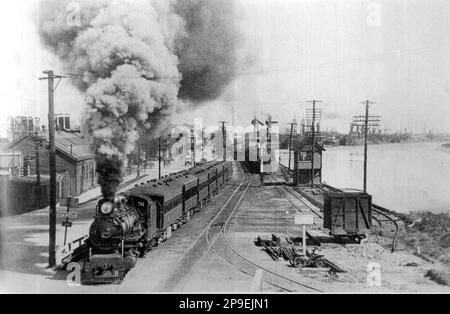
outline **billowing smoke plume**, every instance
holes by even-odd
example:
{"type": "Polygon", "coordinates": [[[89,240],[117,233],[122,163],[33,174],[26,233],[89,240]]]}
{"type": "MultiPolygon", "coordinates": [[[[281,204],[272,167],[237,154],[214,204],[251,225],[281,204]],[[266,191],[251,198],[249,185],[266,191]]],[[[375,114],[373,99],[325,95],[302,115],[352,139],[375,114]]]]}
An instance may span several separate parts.
{"type": "Polygon", "coordinates": [[[158,130],[163,128],[176,107],[179,96],[194,102],[218,97],[232,78],[234,71],[232,64],[235,42],[233,38],[232,1],[175,0],[41,0],[39,27],[42,40],[63,62],[74,83],[86,96],[87,107],[84,124],[97,158],[97,169],[104,196],[109,197],[114,194],[120,181],[130,153],[134,152],[140,131],[157,135],[158,130]],[[230,23],[228,32],[226,23],[230,23]]]}
{"type": "Polygon", "coordinates": [[[180,58],[180,70],[183,76],[180,93],[180,97],[196,101],[203,101],[215,99],[221,95],[229,83],[233,80],[236,70],[235,59],[235,50],[239,39],[235,25],[236,14],[233,0],[196,0],[186,1],[180,0],[176,6],[176,11],[186,20],[186,29],[187,35],[178,47],[177,52],[180,58]]]}

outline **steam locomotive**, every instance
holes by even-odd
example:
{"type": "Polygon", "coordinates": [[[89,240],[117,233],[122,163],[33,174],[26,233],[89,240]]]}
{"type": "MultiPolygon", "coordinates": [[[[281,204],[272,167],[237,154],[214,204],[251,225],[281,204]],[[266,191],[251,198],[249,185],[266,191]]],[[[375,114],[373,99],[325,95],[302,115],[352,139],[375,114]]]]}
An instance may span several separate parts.
{"type": "Polygon", "coordinates": [[[141,257],[153,247],[170,238],[173,232],[190,220],[192,216],[204,206],[212,197],[218,193],[231,178],[233,171],[232,162],[209,162],[179,173],[170,175],[158,180],[153,180],[136,186],[125,193],[116,196],[112,199],[103,199],[98,202],[95,220],[91,226],[87,243],[89,253],[84,262],[84,284],[97,284],[116,283],[123,280],[127,272],[135,266],[139,257],[141,257]]]}

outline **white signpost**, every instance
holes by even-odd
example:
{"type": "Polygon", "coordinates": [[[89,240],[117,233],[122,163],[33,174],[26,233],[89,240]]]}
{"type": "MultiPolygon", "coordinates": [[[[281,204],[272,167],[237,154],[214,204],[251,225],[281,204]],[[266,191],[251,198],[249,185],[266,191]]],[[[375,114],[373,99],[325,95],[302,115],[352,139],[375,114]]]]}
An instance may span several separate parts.
{"type": "Polygon", "coordinates": [[[66,220],[62,222],[62,226],[65,228],[64,243],[64,247],[67,243],[67,236],[68,228],[71,228],[73,225],[71,221],[70,223],[70,219],[77,219],[78,217],[78,213],[69,210],[72,209],[78,209],[79,207],[79,198],[66,197],[65,198],[61,198],[60,202],[60,206],[63,207],[67,207],[66,211],[58,210],[57,215],[57,217],[64,218],[66,220]]]}
{"type": "Polygon", "coordinates": [[[302,230],[303,236],[302,234],[303,246],[303,254],[305,258],[306,256],[306,226],[310,226],[314,224],[314,216],[310,214],[301,214],[295,216],[295,224],[298,225],[302,226],[302,230]]]}
{"type": "Polygon", "coordinates": [[[66,219],[66,218],[71,219],[77,219],[78,217],[78,213],[76,212],[67,212],[67,210],[65,209],[59,209],[57,212],[57,218],[61,218],[66,219]]]}

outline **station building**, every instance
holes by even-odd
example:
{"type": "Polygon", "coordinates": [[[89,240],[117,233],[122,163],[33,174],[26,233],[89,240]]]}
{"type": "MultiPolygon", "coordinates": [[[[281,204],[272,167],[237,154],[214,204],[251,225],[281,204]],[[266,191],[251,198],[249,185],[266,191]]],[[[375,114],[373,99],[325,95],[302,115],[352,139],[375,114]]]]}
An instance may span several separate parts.
{"type": "MultiPolygon", "coordinates": [[[[56,169],[58,176],[58,197],[73,196],[77,196],[97,186],[97,180],[96,167],[94,155],[90,149],[88,141],[80,133],[68,131],[58,131],[55,136],[56,158],[56,169]]],[[[44,132],[36,135],[27,135],[23,136],[10,145],[9,150],[21,153],[23,168],[21,172],[21,177],[36,177],[37,171],[37,157],[39,160],[40,176],[49,176],[49,146],[48,133],[44,132]]]]}

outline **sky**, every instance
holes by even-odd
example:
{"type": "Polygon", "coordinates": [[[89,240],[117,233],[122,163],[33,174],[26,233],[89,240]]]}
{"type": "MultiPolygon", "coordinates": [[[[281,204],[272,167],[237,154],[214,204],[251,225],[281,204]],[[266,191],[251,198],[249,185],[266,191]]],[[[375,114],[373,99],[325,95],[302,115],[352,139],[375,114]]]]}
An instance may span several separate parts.
{"type": "MultiPolygon", "coordinates": [[[[247,125],[255,113],[262,121],[270,112],[277,121],[288,123],[295,117],[299,120],[309,104],[305,101],[320,100],[324,114],[322,127],[348,133],[352,116],[364,113],[362,101],[369,99],[377,103],[370,108],[373,114],[382,116],[383,126],[393,132],[400,129],[418,132],[431,129],[435,132],[450,132],[450,125],[447,121],[450,114],[450,36],[446,35],[450,27],[450,2],[445,0],[390,0],[386,1],[326,0],[237,0],[236,23],[242,35],[241,47],[236,54],[239,75],[220,99],[206,104],[188,115],[176,116],[173,121],[202,117],[205,124],[216,124],[220,120],[234,121],[241,125],[247,125]]],[[[16,0],[5,3],[0,15],[0,32],[5,45],[0,52],[0,61],[3,72],[0,84],[0,137],[5,136],[6,118],[11,115],[39,116],[45,122],[47,106],[47,82],[38,80],[44,69],[53,69],[57,74],[63,72],[60,62],[41,46],[34,24],[37,0],[16,0]]],[[[71,85],[69,80],[62,80],[56,93],[56,113],[70,113],[76,123],[83,108],[83,97],[71,85]]]]}

